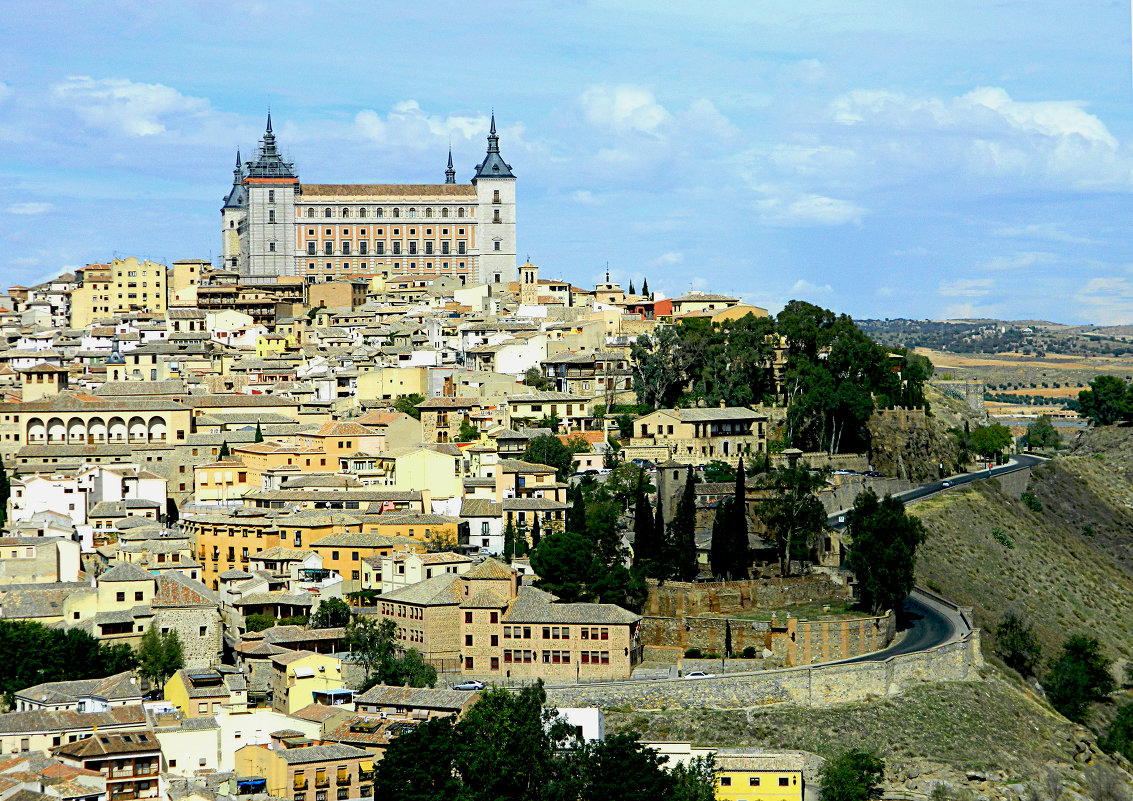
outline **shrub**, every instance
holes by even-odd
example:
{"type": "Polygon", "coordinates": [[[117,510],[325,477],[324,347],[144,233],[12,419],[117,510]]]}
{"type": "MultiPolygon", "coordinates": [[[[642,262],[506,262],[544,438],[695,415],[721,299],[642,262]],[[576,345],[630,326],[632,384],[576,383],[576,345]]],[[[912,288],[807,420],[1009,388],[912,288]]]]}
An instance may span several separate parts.
{"type": "Polygon", "coordinates": [[[742,654],[743,659],[752,659],[756,658],[757,654],[756,649],[752,646],[748,646],[743,649],[742,654]]]}
{"type": "Polygon", "coordinates": [[[1064,644],[1060,655],[1049,664],[1045,688],[1051,704],[1056,710],[1072,721],[1083,723],[1090,703],[1103,698],[1113,691],[1115,683],[1110,672],[1110,660],[1102,654],[1100,642],[1095,638],[1074,634],[1064,644]]]}
{"type": "Polygon", "coordinates": [[[693,647],[685,650],[684,657],[690,659],[698,659],[702,658],[702,651],[698,648],[693,647]]]}
{"type": "Polygon", "coordinates": [[[1092,525],[1088,524],[1082,527],[1082,534],[1087,537],[1092,538],[1096,536],[1095,530],[1093,529],[1092,525]]]}
{"type": "Polygon", "coordinates": [[[1032,511],[1036,512],[1040,512],[1043,510],[1043,506],[1034,495],[1034,494],[1028,491],[1021,494],[1021,500],[1026,507],[1032,511]]]}
{"type": "Polygon", "coordinates": [[[884,772],[884,762],[874,753],[854,749],[846,752],[826,763],[822,769],[820,779],[821,794],[823,801],[866,801],[884,772]]]}
{"type": "Polygon", "coordinates": [[[704,654],[703,658],[708,659],[714,660],[720,658],[719,654],[715,652],[708,652],[704,654]]]}
{"type": "Polygon", "coordinates": [[[1133,760],[1133,701],[1120,707],[1113,721],[1108,728],[1104,737],[1099,740],[1099,744],[1109,753],[1120,753],[1129,759],[1133,760]]]}
{"type": "Polygon", "coordinates": [[[991,532],[996,541],[1000,544],[1009,549],[1014,549],[1014,541],[1001,527],[994,527],[991,532]]]}
{"type": "Polygon", "coordinates": [[[1041,650],[1037,639],[1032,629],[1014,613],[1008,613],[1000,621],[994,631],[996,640],[995,651],[1007,665],[1024,676],[1032,675],[1041,657],[1041,650]]]}

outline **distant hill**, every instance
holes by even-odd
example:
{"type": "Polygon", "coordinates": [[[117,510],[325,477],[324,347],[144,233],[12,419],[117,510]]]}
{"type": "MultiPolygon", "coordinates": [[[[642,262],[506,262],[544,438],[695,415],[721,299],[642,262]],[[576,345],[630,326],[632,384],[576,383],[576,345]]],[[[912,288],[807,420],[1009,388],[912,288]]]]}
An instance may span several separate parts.
{"type": "Polygon", "coordinates": [[[1042,356],[1049,353],[1083,356],[1120,356],[1133,353],[1133,326],[1070,326],[1046,321],[960,320],[937,321],[923,320],[890,319],[886,320],[857,320],[857,325],[874,340],[891,347],[922,348],[959,353],[1018,353],[1042,356]]]}

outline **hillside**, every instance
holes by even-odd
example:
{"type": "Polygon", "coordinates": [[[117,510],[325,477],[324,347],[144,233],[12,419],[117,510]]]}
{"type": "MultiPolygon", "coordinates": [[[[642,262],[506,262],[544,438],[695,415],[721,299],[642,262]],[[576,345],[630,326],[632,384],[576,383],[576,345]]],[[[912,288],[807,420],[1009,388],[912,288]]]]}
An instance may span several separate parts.
{"type": "Polygon", "coordinates": [[[1084,432],[1073,452],[1034,470],[1029,489],[1043,506],[1042,511],[1031,511],[1019,500],[1018,489],[1008,494],[998,481],[982,482],[910,506],[911,511],[923,521],[929,534],[918,559],[918,581],[975,610],[976,622],[985,630],[984,645],[989,653],[995,642],[989,630],[1007,609],[1019,613],[1034,627],[1046,655],[1052,655],[1069,633],[1082,632],[1097,635],[1115,659],[1133,658],[1133,468],[1133,428],[1084,432]]]}
{"type": "MultiPolygon", "coordinates": [[[[668,710],[652,712],[607,711],[607,727],[612,731],[637,730],[644,740],[674,740],[721,747],[754,746],[804,749],[828,758],[851,748],[868,748],[882,755],[887,763],[886,790],[926,794],[941,780],[990,799],[1023,796],[1025,781],[1040,781],[1047,767],[1052,765],[1065,780],[1082,782],[1081,762],[1098,750],[1086,729],[1070,723],[1003,680],[990,674],[987,680],[919,686],[902,695],[873,702],[821,708],[807,708],[784,705],[744,710],[668,710]]],[[[1098,756],[1096,761],[1108,762],[1108,757],[1098,756]]]]}
{"type": "Polygon", "coordinates": [[[944,394],[932,384],[925,384],[925,396],[931,407],[931,414],[926,417],[916,412],[905,414],[898,412],[876,412],[868,423],[870,434],[870,461],[874,469],[886,475],[910,481],[920,482],[939,479],[939,466],[942,462],[948,475],[960,471],[958,442],[949,432],[949,428],[963,428],[965,420],[973,427],[986,423],[986,415],[971,408],[964,400],[944,394]]]}

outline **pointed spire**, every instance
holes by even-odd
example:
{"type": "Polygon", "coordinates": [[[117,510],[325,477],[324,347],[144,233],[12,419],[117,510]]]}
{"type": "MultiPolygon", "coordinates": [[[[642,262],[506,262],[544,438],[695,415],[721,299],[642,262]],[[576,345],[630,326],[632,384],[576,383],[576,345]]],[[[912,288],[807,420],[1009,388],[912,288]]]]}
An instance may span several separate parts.
{"type": "Polygon", "coordinates": [[[478,178],[503,178],[514,179],[515,175],[511,172],[511,168],[500,156],[498,135],[493,111],[491,117],[486,158],[477,166],[473,182],[478,178]]]}
{"type": "Polygon", "coordinates": [[[490,131],[488,137],[488,153],[499,153],[499,148],[498,144],[499,138],[496,131],[496,127],[493,110],[491,117],[490,131]]]}
{"type": "Polygon", "coordinates": [[[610,276],[608,264],[608,260],[606,264],[605,279],[605,283],[608,284],[610,283],[610,276]]]}
{"type": "Polygon", "coordinates": [[[239,148],[237,150],[235,167],[238,172],[241,168],[242,164],[241,163],[241,154],[239,148]]]}
{"type": "Polygon", "coordinates": [[[445,184],[455,184],[455,170],[453,164],[451,146],[449,148],[447,166],[445,172],[446,177],[445,184]]]}
{"type": "Polygon", "coordinates": [[[272,127],[270,107],[269,108],[267,114],[266,133],[272,133],[272,127]]]}

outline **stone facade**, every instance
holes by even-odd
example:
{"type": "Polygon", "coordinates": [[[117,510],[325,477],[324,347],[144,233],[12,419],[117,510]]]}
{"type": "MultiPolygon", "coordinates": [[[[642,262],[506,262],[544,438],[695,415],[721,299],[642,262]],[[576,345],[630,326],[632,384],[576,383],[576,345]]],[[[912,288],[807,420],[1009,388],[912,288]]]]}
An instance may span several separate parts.
{"type": "Polygon", "coordinates": [[[645,615],[672,617],[696,617],[709,614],[724,616],[754,609],[767,609],[782,610],[790,604],[845,599],[852,597],[851,587],[838,583],[823,574],[786,580],[775,578],[756,579],[743,581],[701,583],[669,582],[659,585],[651,581],[649,585],[649,594],[644,610],[645,615]]]}

